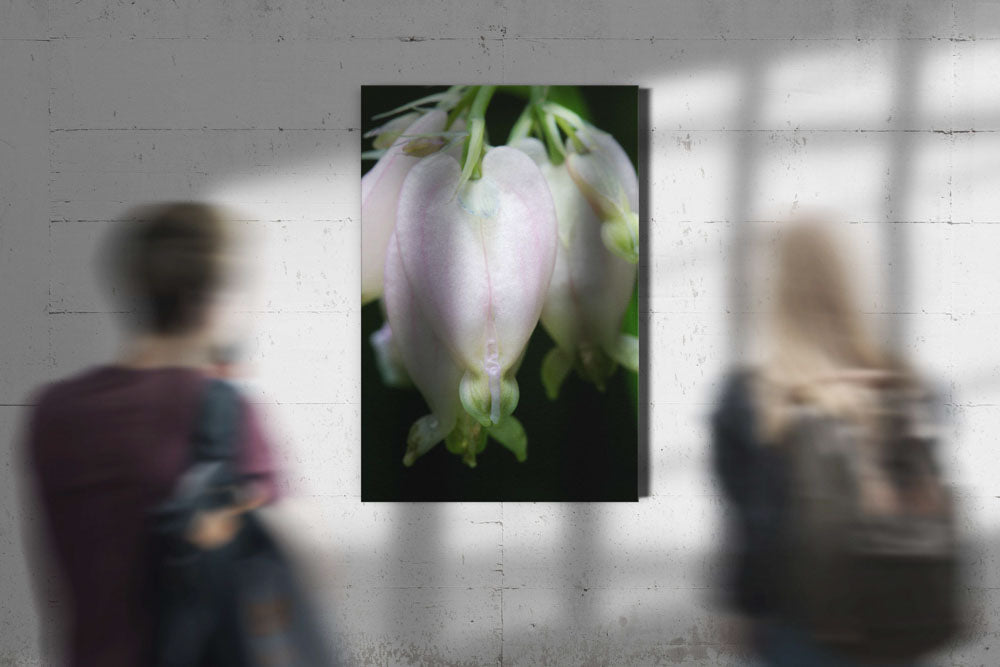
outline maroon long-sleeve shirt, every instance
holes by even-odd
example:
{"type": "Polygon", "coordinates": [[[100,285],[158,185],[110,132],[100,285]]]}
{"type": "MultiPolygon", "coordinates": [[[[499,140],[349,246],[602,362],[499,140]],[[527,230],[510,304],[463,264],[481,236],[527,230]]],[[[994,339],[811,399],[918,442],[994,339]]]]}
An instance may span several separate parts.
{"type": "MultiPolygon", "coordinates": [[[[117,366],[102,366],[39,391],[28,425],[25,452],[43,510],[49,540],[70,596],[69,663],[74,666],[132,667],[146,664],[153,622],[151,602],[148,598],[148,511],[168,496],[190,460],[192,430],[207,376],[192,368],[133,369],[117,366]]],[[[238,461],[240,470],[260,481],[271,498],[276,495],[275,475],[270,449],[252,405],[245,404],[238,461]]]]}

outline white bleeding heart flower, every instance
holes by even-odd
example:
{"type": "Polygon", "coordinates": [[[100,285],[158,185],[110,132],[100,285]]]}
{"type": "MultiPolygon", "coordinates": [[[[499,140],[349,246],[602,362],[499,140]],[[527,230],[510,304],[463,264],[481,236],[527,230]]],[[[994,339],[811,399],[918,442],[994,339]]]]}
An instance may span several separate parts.
{"type": "Polygon", "coordinates": [[[620,363],[634,371],[638,366],[638,342],[636,337],[621,333],[621,324],[635,285],[637,266],[609,251],[602,239],[602,221],[571,175],[566,163],[553,165],[543,144],[535,138],[525,138],[512,145],[529,155],[539,166],[547,181],[554,200],[558,220],[559,240],[557,259],[541,316],[541,323],[558,345],[544,359],[542,369],[543,382],[550,398],[555,398],[563,381],[571,368],[576,367],[583,377],[601,388],[620,363]]]}
{"type": "MultiPolygon", "coordinates": [[[[510,417],[520,396],[514,373],[540,314],[555,263],[558,242],[555,209],[545,178],[533,161],[520,151],[507,147],[490,148],[482,162],[481,177],[459,186],[461,171],[458,161],[445,153],[426,158],[408,174],[400,195],[395,237],[399,258],[398,267],[386,266],[386,279],[395,295],[397,283],[405,282],[409,300],[405,308],[387,285],[387,314],[407,369],[431,408],[437,423],[435,438],[452,422],[456,397],[451,383],[426,381],[420,368],[428,364],[445,366],[440,350],[445,350],[459,372],[457,403],[483,428],[509,448],[511,439],[523,441],[523,429],[510,417]],[[415,334],[412,328],[421,328],[425,333],[415,334]]],[[[459,426],[459,441],[472,431],[460,416],[454,419],[459,426]]],[[[435,370],[454,380],[453,369],[435,370]]],[[[459,443],[448,441],[449,449],[455,450],[459,443]]]]}
{"type": "Polygon", "coordinates": [[[426,135],[444,131],[448,116],[443,110],[435,109],[421,116],[402,131],[372,169],[362,176],[362,305],[380,297],[383,290],[383,275],[387,245],[395,225],[399,194],[407,174],[420,160],[428,139],[424,137],[417,141],[418,150],[406,151],[413,135],[426,135]]]}
{"type": "Polygon", "coordinates": [[[565,163],[571,176],[594,211],[602,221],[601,230],[602,239],[607,248],[621,257],[634,264],[638,262],[639,242],[638,205],[638,181],[636,172],[624,150],[611,135],[591,126],[586,126],[578,131],[576,136],[587,150],[583,152],[573,150],[572,142],[565,163]]]}
{"type": "Polygon", "coordinates": [[[416,420],[409,431],[403,464],[409,466],[443,439],[450,451],[461,456],[467,465],[475,468],[477,455],[485,448],[487,436],[491,436],[513,452],[519,461],[525,461],[527,453],[527,438],[522,425],[513,415],[500,420],[499,424],[485,427],[465,412],[459,394],[459,387],[464,371],[456,364],[447,347],[436,334],[426,317],[403,268],[397,244],[392,238],[387,251],[384,301],[391,314],[386,325],[380,330],[392,336],[392,350],[408,360],[407,377],[418,387],[432,412],[416,420]],[[390,322],[397,327],[399,334],[391,334],[390,322]]]}

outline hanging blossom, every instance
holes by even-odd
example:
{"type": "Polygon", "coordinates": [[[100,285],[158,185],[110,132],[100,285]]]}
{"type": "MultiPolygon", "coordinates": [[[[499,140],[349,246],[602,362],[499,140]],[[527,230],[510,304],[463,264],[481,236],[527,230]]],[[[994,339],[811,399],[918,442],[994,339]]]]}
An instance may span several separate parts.
{"type": "MultiPolygon", "coordinates": [[[[381,297],[383,289],[383,275],[388,242],[394,228],[400,190],[407,174],[436,144],[439,149],[443,143],[428,136],[445,129],[447,114],[444,110],[436,109],[416,118],[412,123],[393,121],[384,126],[383,134],[397,135],[391,145],[374,166],[362,178],[362,305],[381,297]]],[[[410,119],[412,114],[400,118],[410,119]]]]}
{"type": "MultiPolygon", "coordinates": [[[[602,221],[569,169],[573,153],[561,164],[553,165],[543,143],[533,138],[523,138],[512,145],[526,153],[540,166],[553,196],[558,220],[559,240],[556,264],[547,292],[540,322],[557,344],[542,361],[542,381],[550,398],[555,399],[567,374],[574,366],[580,375],[603,390],[607,380],[620,363],[631,370],[638,368],[638,339],[621,332],[622,320],[631,298],[638,266],[609,250],[602,237],[602,221]]],[[[615,173],[602,175],[603,180],[619,179],[623,191],[631,191],[634,199],[628,203],[631,208],[637,204],[637,180],[630,161],[614,140],[609,137],[613,145],[590,144],[612,156],[619,150],[624,160],[605,159],[603,165],[615,168],[615,173]]]]}
{"type": "Polygon", "coordinates": [[[609,250],[630,263],[636,264],[639,258],[638,183],[636,172],[624,150],[611,135],[581,121],[581,126],[575,131],[575,140],[568,145],[569,152],[565,162],[569,174],[601,222],[601,237],[604,244],[609,250]]]}
{"type": "MultiPolygon", "coordinates": [[[[520,423],[512,416],[520,394],[515,374],[528,341],[539,319],[556,260],[558,237],[555,208],[545,177],[528,155],[507,146],[489,149],[477,167],[482,176],[466,181],[467,173],[453,156],[443,153],[426,158],[410,171],[400,193],[393,248],[387,257],[385,269],[386,311],[397,347],[412,380],[427,401],[431,414],[418,420],[411,429],[404,463],[408,464],[442,440],[471,466],[490,435],[509,448],[522,460],[526,455],[526,437],[520,423]]],[[[483,141],[474,121],[470,123],[472,161],[483,141]]]]}
{"type": "MultiPolygon", "coordinates": [[[[375,137],[374,148],[386,150],[373,168],[362,177],[362,305],[382,296],[386,250],[394,226],[399,193],[406,175],[419,160],[427,143],[426,134],[444,130],[448,118],[443,110],[434,110],[426,114],[411,112],[395,118],[370,133],[375,137]],[[425,135],[417,139],[410,137],[415,134],[425,135]]],[[[389,386],[404,387],[410,384],[408,373],[396,348],[390,325],[386,323],[369,337],[375,353],[376,365],[383,381],[389,386]]]]}
{"type": "Polygon", "coordinates": [[[524,461],[528,437],[513,413],[520,395],[516,376],[526,345],[539,319],[557,343],[543,361],[542,376],[548,394],[554,398],[571,368],[601,389],[619,363],[634,369],[638,361],[638,340],[619,331],[633,288],[638,258],[638,186],[634,168],[617,142],[564,107],[546,102],[547,90],[536,86],[509,139],[512,146],[486,150],[485,111],[496,86],[460,86],[400,106],[382,117],[410,111],[372,132],[381,159],[363,184],[363,303],[381,296],[386,324],[371,336],[380,373],[389,385],[412,382],[427,401],[430,412],[411,426],[403,463],[409,465],[441,441],[471,467],[491,436],[524,461]],[[437,102],[437,110],[417,116],[420,105],[437,102]],[[546,146],[526,136],[533,133],[545,140],[546,146]],[[449,136],[461,136],[465,141],[448,144],[449,136]]]}
{"type": "MultiPolygon", "coordinates": [[[[465,120],[458,118],[451,124],[450,133],[443,132],[436,134],[439,121],[436,116],[444,112],[436,110],[427,115],[435,116],[425,124],[417,125],[411,122],[397,122],[403,119],[419,118],[419,114],[413,113],[397,118],[373,132],[376,148],[388,133],[394,143],[399,136],[403,155],[396,158],[407,170],[421,158],[440,151],[460,160],[462,152],[462,143],[448,140],[447,135],[461,134],[465,128],[465,120]]],[[[370,335],[369,341],[373,347],[377,369],[383,382],[388,386],[402,388],[411,386],[409,375],[395,342],[391,327],[385,316],[385,305],[380,303],[384,321],[382,326],[370,335]]],[[[391,233],[395,226],[395,210],[398,205],[398,194],[403,184],[401,179],[398,186],[386,191],[370,193],[372,197],[394,195],[391,229],[386,218],[376,218],[376,223],[382,221],[381,232],[388,228],[391,233]]],[[[363,259],[363,264],[368,263],[371,267],[385,265],[385,252],[379,256],[377,247],[373,247],[363,259]]],[[[380,292],[384,274],[379,272],[380,292]]],[[[377,213],[383,213],[383,209],[372,207],[377,213]]],[[[374,279],[374,275],[369,275],[369,279],[374,279]]]]}

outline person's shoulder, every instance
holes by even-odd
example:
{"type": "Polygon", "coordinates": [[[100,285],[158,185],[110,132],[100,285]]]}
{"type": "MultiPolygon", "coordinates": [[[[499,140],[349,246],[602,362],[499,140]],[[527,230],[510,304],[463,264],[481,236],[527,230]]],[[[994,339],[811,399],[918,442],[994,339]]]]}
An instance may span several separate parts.
{"type": "Polygon", "coordinates": [[[734,366],[726,372],[720,383],[716,399],[712,409],[711,418],[717,428],[725,425],[726,430],[730,430],[738,424],[748,427],[755,421],[754,408],[755,403],[753,397],[755,381],[758,376],[758,370],[750,366],[734,366]]]}
{"type": "Polygon", "coordinates": [[[33,407],[36,412],[51,409],[60,405],[70,398],[76,395],[92,382],[94,378],[99,376],[107,370],[108,366],[94,366],[78,372],[63,378],[51,381],[40,385],[30,392],[26,403],[33,407]]]}
{"type": "Polygon", "coordinates": [[[78,411],[79,407],[89,394],[89,388],[93,382],[103,371],[104,367],[94,366],[68,376],[41,384],[28,393],[26,400],[27,408],[22,426],[21,447],[26,448],[24,453],[32,452],[44,442],[51,442],[47,429],[48,425],[63,423],[68,415],[78,411]]]}
{"type": "Polygon", "coordinates": [[[26,399],[26,404],[30,407],[32,411],[37,412],[58,401],[59,394],[63,392],[66,380],[58,380],[45,383],[36,387],[30,391],[26,399]]]}
{"type": "Polygon", "coordinates": [[[753,390],[753,386],[760,372],[755,367],[747,365],[738,365],[731,368],[726,372],[720,386],[718,403],[722,405],[741,404],[748,402],[753,390]]]}

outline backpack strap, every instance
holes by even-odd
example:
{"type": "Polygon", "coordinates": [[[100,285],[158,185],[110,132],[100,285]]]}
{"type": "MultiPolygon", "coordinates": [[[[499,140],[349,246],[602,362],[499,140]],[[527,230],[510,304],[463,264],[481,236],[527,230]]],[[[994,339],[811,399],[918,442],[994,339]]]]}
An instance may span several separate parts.
{"type": "Polygon", "coordinates": [[[172,508],[175,512],[186,508],[187,512],[197,510],[213,509],[234,504],[237,499],[239,478],[237,471],[236,460],[242,420],[242,406],[238,392],[231,384],[223,380],[212,378],[205,383],[190,440],[189,465],[179,480],[173,492],[161,509],[172,508]]]}
{"type": "Polygon", "coordinates": [[[208,380],[204,389],[195,426],[192,436],[192,463],[226,461],[233,462],[236,456],[242,408],[238,392],[232,384],[224,380],[213,378],[208,380]]]}

